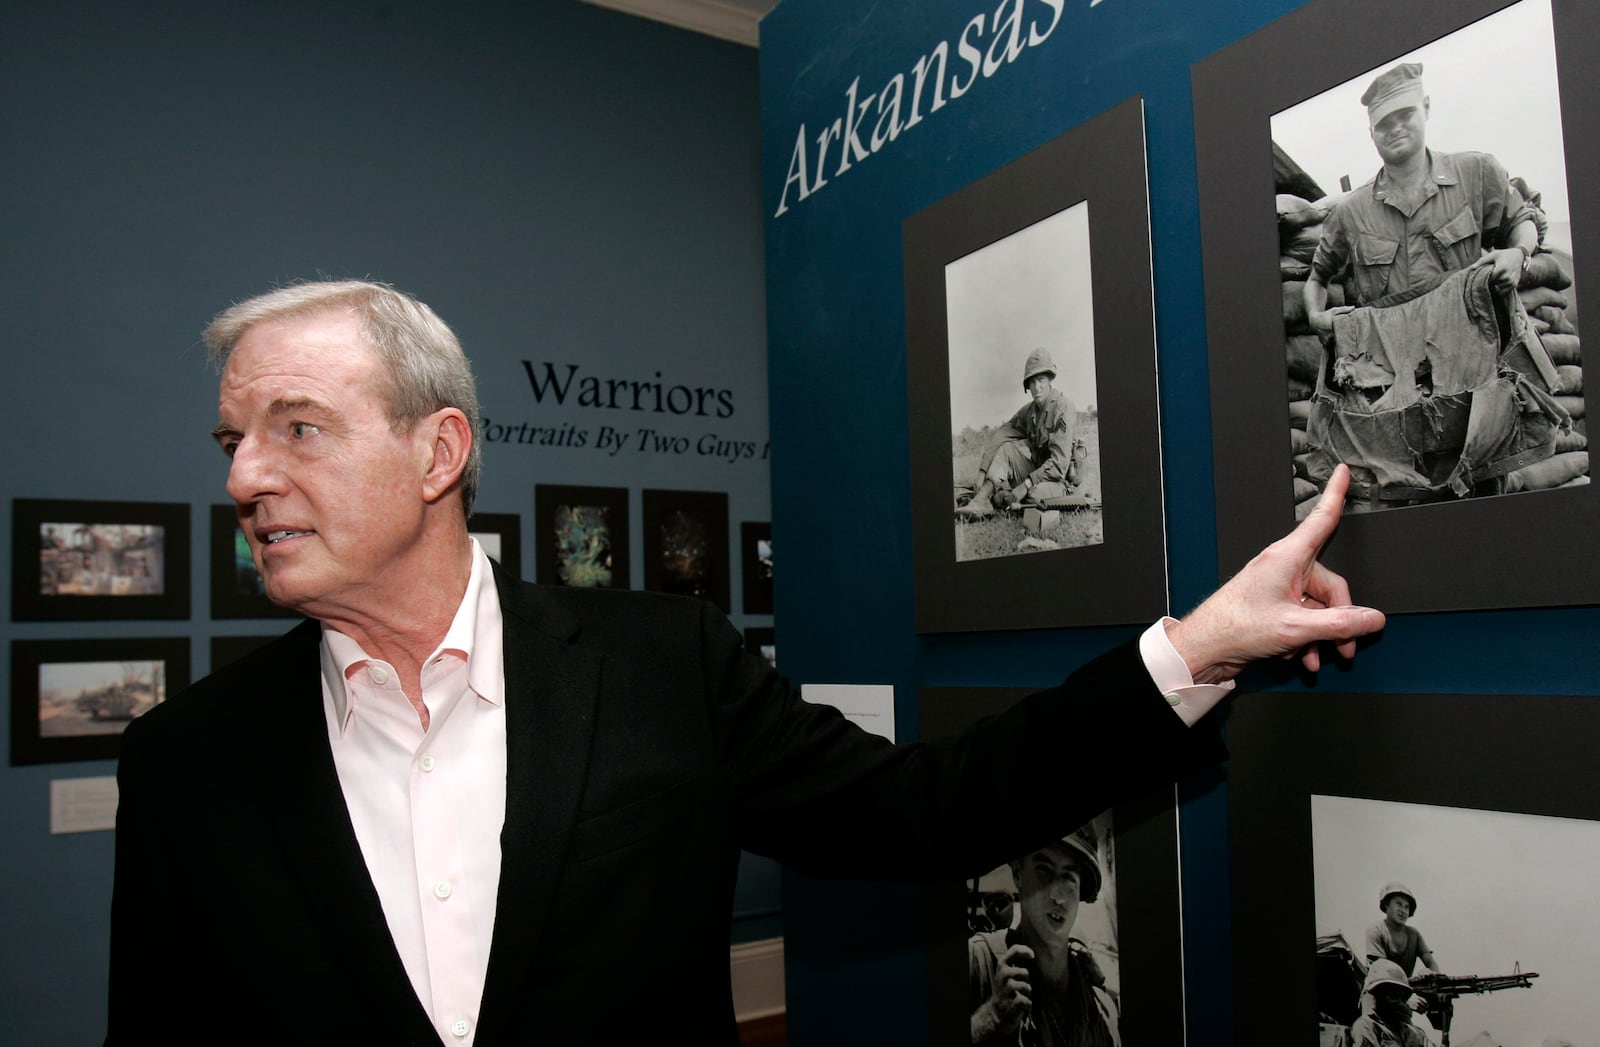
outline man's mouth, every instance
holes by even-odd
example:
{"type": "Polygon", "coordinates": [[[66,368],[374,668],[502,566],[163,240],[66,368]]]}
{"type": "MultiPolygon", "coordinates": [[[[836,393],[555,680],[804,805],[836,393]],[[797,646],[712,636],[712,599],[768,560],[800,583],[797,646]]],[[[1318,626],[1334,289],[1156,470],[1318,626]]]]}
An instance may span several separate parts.
{"type": "Polygon", "coordinates": [[[285,530],[276,530],[265,533],[263,540],[266,545],[273,545],[297,537],[308,535],[313,532],[307,531],[285,530]]]}

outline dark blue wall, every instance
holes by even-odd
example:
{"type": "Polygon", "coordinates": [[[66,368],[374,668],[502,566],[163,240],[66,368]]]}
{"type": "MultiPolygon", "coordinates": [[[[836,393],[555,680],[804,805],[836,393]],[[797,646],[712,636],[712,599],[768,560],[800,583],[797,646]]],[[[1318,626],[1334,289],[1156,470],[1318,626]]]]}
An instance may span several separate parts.
{"type": "MultiPolygon", "coordinates": [[[[864,98],[942,40],[955,41],[968,21],[1006,6],[983,0],[787,0],[763,24],[761,59],[764,198],[767,226],[770,377],[775,441],[774,516],[791,535],[779,596],[787,670],[804,678],[893,683],[902,739],[915,735],[917,688],[935,685],[1045,685],[1134,630],[1106,629],[918,637],[913,633],[907,389],[901,222],[917,211],[1135,94],[1145,100],[1171,603],[1176,614],[1197,604],[1218,583],[1208,368],[1189,66],[1299,6],[1296,1],[1067,0],[1052,37],[942,109],[840,176],[835,145],[827,185],[775,218],[800,124],[814,136],[846,110],[845,94],[856,76],[864,98]]],[[[927,1008],[917,891],[819,884],[785,879],[790,1028],[795,1044],[925,1042],[927,1008]]],[[[1324,672],[1320,690],[1581,693],[1593,689],[1595,610],[1413,615],[1396,620],[1351,669],[1324,672]]],[[[1232,1044],[1232,966],[1225,779],[1187,782],[1180,810],[1189,1043],[1232,1044]]],[[[1248,677],[1246,685],[1305,689],[1301,682],[1270,672],[1248,677]]],[[[1049,22],[1046,3],[1028,0],[1025,21],[1049,22]]]]}
{"type": "MultiPolygon", "coordinates": [[[[12,638],[190,635],[195,673],[207,671],[210,635],[259,633],[282,623],[210,620],[207,601],[206,506],[223,500],[224,461],[211,444],[216,387],[197,334],[229,302],[299,276],[374,276],[420,295],[454,325],[477,367],[486,415],[497,421],[595,426],[605,418],[532,400],[519,361],[578,361],[604,374],[649,378],[652,372],[733,390],[737,413],[713,427],[725,438],[767,440],[755,51],[568,0],[447,4],[402,1],[124,4],[89,2],[0,4],[0,375],[3,496],[0,546],[11,549],[11,497],[174,501],[192,505],[193,621],[0,624],[0,679],[8,679],[12,638]]],[[[48,836],[48,780],[113,773],[106,762],[0,769],[0,1044],[83,1045],[102,1036],[113,833],[48,836]]],[[[636,521],[643,486],[729,491],[731,523],[769,519],[767,466],[694,456],[604,459],[590,451],[489,445],[480,509],[522,514],[525,574],[532,577],[531,525],[535,482],[629,486],[636,521]]],[[[779,905],[776,871],[763,864],[744,879],[741,907],[769,913],[779,905]]],[[[659,428],[698,440],[704,420],[667,419],[659,428]]],[[[740,938],[778,933],[771,915],[741,925],[740,938]]],[[[0,557],[0,592],[10,588],[10,556],[0,557]]],[[[642,581],[636,526],[633,583],[642,581]]]]}

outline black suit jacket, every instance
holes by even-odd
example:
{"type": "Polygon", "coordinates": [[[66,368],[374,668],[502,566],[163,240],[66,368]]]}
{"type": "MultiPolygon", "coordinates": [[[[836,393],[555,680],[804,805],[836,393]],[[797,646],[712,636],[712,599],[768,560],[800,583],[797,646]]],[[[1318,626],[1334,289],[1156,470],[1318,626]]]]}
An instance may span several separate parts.
{"type": "MultiPolygon", "coordinates": [[[[1149,683],[1131,643],[964,736],[935,744],[894,747],[857,729],[832,710],[802,702],[795,689],[743,651],[739,635],[709,604],[656,594],[541,588],[496,576],[505,618],[507,797],[498,906],[476,1044],[612,1042],[617,1023],[655,1022],[693,1043],[737,1042],[730,1001],[728,951],[731,900],[741,845],[814,875],[920,880],[975,875],[1067,830],[1130,794],[1222,757],[1215,731],[1185,729],[1149,683]]],[[[332,761],[321,700],[318,623],[310,622],[131,723],[124,737],[118,819],[108,1044],[241,1044],[436,1045],[440,1042],[408,982],[353,832],[332,761]]]]}

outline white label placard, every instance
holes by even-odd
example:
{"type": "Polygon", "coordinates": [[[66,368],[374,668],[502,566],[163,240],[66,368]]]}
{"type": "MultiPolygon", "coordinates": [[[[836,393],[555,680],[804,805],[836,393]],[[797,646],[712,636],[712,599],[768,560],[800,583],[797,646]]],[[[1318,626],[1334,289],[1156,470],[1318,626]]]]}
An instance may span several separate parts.
{"type": "Polygon", "coordinates": [[[845,684],[807,684],[802,685],[802,696],[805,701],[836,707],[849,719],[870,733],[895,741],[894,689],[892,685],[845,684]]]}
{"type": "Polygon", "coordinates": [[[118,795],[115,776],[50,780],[50,833],[55,834],[108,830],[114,829],[118,795]]]}

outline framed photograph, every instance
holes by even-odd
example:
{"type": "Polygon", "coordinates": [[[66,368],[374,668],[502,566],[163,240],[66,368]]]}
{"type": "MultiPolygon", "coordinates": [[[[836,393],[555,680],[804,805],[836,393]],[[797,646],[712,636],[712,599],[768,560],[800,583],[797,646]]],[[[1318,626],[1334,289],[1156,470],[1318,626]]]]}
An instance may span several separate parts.
{"type": "Polygon", "coordinates": [[[187,504],[15,499],[13,505],[12,617],[19,621],[142,619],[185,619],[190,616],[189,569],[189,508],[187,504]]]}
{"type": "Polygon", "coordinates": [[[239,524],[234,504],[212,504],[210,515],[211,617],[217,619],[262,618],[298,618],[297,613],[272,603],[265,594],[264,584],[243,531],[239,524]]]}
{"type": "Polygon", "coordinates": [[[730,553],[728,539],[728,501],[726,493],[647,489],[642,492],[642,523],[644,558],[644,589],[705,598],[730,613],[730,553]]]}
{"type": "Polygon", "coordinates": [[[210,672],[215,673],[256,650],[276,640],[277,636],[266,635],[234,636],[223,635],[210,637],[210,672]]]}
{"type": "Polygon", "coordinates": [[[931,633],[1147,622],[1167,611],[1155,342],[1142,100],[1136,96],[916,214],[904,222],[916,631],[931,633]]]}
{"type": "MultiPolygon", "coordinates": [[[[1055,846],[1015,860],[965,884],[933,885],[926,892],[929,994],[929,1043],[938,1047],[967,1047],[972,1043],[971,1018],[984,1001],[975,998],[994,967],[994,957],[1030,936],[1033,921],[1046,920],[1052,934],[1070,919],[1066,932],[1078,941],[1076,970],[1086,973],[1083,984],[1101,981],[1078,1007],[1084,1025],[1115,1025],[1123,1044],[1181,1044],[1184,1037],[1178,839],[1175,789],[1162,789],[1102,813],[1092,823],[1055,846]],[[1049,882],[1068,862],[1078,870],[1077,907],[1044,904],[1054,897],[1049,882]]],[[[919,691],[920,737],[929,740],[958,733],[983,717],[999,713],[1032,691],[1013,688],[924,688],[919,691]]],[[[1087,1038],[1065,1039],[1058,1033],[1056,1042],[1101,1042],[1087,1038]]]]}
{"type": "Polygon", "coordinates": [[[536,580],[541,584],[624,589],[630,588],[628,489],[622,488],[539,484],[535,489],[536,580]]]}
{"type": "Polygon", "coordinates": [[[759,655],[771,668],[777,669],[775,647],[775,632],[773,627],[749,627],[744,630],[746,649],[752,653],[759,655]]]}
{"type": "Polygon", "coordinates": [[[1600,700],[1593,696],[1541,696],[1257,693],[1237,696],[1229,716],[1229,805],[1236,970],[1270,967],[1272,992],[1247,976],[1238,977],[1237,1042],[1316,1045],[1331,1042],[1372,1006],[1361,998],[1370,955],[1396,962],[1427,1009],[1415,1024],[1432,1026],[1427,1042],[1465,1043],[1486,1029],[1484,1043],[1531,1044],[1585,1041],[1600,1024],[1600,999],[1593,991],[1593,952],[1600,930],[1593,875],[1600,862],[1600,796],[1592,787],[1593,739],[1600,728],[1600,700]],[[1397,895],[1408,902],[1404,915],[1390,911],[1397,895]]]}
{"type": "Polygon", "coordinates": [[[1349,463],[1356,482],[1324,562],[1348,578],[1358,599],[1397,613],[1582,604],[1600,600],[1600,547],[1573,539],[1600,526],[1600,495],[1590,483],[1585,373],[1593,353],[1580,345],[1578,307],[1600,276],[1584,245],[1600,219],[1600,187],[1576,175],[1600,159],[1594,125],[1600,88],[1591,73],[1600,57],[1600,9],[1574,0],[1316,0],[1192,68],[1207,305],[1220,572],[1226,578],[1309,509],[1336,464],[1349,463]],[[1519,273],[1523,236],[1536,237],[1537,248],[1519,273]],[[1497,290],[1497,264],[1519,289],[1497,290]]]}
{"type": "Polygon", "coordinates": [[[516,514],[474,512],[468,522],[469,532],[473,538],[477,539],[489,557],[499,562],[512,578],[522,579],[520,547],[521,543],[520,516],[516,514]]]}
{"type": "Polygon", "coordinates": [[[767,522],[743,522],[740,526],[740,552],[742,564],[743,610],[745,614],[771,614],[773,610],[773,558],[771,524],[767,522]]]}
{"type": "Polygon", "coordinates": [[[12,683],[11,764],[17,765],[117,758],[120,735],[128,723],[189,683],[189,639],[167,638],[86,640],[13,640],[11,646],[12,683]]]}

